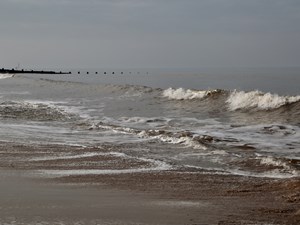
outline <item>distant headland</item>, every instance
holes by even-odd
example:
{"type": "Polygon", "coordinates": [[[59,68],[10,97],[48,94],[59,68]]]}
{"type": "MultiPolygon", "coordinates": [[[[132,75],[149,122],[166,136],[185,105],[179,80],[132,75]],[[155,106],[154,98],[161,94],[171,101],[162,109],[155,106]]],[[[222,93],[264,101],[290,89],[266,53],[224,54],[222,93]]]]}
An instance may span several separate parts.
{"type": "Polygon", "coordinates": [[[37,70],[28,70],[20,69],[22,70],[16,69],[8,69],[2,68],[1,70],[0,68],[0,73],[7,74],[71,74],[71,72],[66,72],[58,71],[60,72],[53,71],[37,70]]]}

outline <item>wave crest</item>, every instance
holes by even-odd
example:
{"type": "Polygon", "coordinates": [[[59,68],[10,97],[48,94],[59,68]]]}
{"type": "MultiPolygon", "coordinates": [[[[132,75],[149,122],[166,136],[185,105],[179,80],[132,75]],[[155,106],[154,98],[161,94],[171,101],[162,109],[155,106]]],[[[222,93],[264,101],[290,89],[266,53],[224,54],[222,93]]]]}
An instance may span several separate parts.
{"type": "Polygon", "coordinates": [[[266,93],[265,93],[258,91],[252,91],[248,92],[240,91],[233,91],[229,96],[226,102],[229,106],[229,109],[232,111],[244,109],[249,109],[256,108],[260,110],[265,110],[276,109],[282,106],[297,102],[300,100],[300,96],[280,96],[276,94],[266,93]]]}
{"type": "Polygon", "coordinates": [[[15,74],[0,74],[0,79],[12,78],[14,75],[15,74]]]}
{"type": "Polygon", "coordinates": [[[119,133],[136,135],[140,138],[146,138],[155,139],[166,143],[175,144],[179,144],[196,149],[206,150],[208,145],[213,141],[213,137],[208,136],[204,135],[198,136],[191,132],[187,131],[175,131],[177,132],[172,131],[156,129],[141,129],[121,126],[113,124],[100,121],[100,122],[89,127],[90,130],[95,130],[99,129],[108,130],[119,133]]]}
{"type": "Polygon", "coordinates": [[[179,100],[187,100],[198,99],[202,99],[204,98],[221,92],[222,91],[217,89],[213,90],[195,90],[180,88],[176,89],[170,88],[167,89],[163,91],[163,96],[166,97],[170,99],[179,100]]]}

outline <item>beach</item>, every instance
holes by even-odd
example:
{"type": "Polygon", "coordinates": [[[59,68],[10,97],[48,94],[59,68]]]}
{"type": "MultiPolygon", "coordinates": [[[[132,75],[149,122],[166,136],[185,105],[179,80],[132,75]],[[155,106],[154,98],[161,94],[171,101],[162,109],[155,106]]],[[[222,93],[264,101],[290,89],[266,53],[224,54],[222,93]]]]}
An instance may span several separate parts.
{"type": "MultiPolygon", "coordinates": [[[[8,143],[1,143],[1,183],[0,224],[191,224],[299,224],[300,218],[300,182],[299,178],[281,179],[271,179],[217,174],[190,169],[158,171],[150,171],[135,173],[96,174],[74,175],[55,175],[51,174],[42,178],[35,172],[50,167],[54,170],[61,170],[61,166],[68,170],[72,170],[74,164],[79,165],[78,160],[73,158],[65,159],[60,162],[56,160],[48,161],[48,165],[43,161],[43,166],[34,162],[24,164],[24,160],[20,160],[22,155],[29,154],[34,158],[38,157],[40,151],[78,151],[83,150],[82,148],[58,146],[41,146],[19,145],[8,143]],[[13,156],[14,163],[10,162],[13,156]]],[[[97,159],[102,165],[102,170],[111,170],[113,161],[121,168],[133,168],[140,164],[131,160],[123,160],[119,162],[112,158],[97,159]]],[[[80,169],[97,169],[86,164],[80,169]]]]}

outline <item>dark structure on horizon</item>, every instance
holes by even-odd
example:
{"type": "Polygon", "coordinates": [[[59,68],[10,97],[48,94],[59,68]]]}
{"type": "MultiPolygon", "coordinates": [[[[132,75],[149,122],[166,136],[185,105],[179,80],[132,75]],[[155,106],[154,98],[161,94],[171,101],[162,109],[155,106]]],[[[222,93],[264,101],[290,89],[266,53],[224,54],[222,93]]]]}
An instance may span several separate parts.
{"type": "Polygon", "coordinates": [[[64,72],[60,71],[58,72],[52,71],[36,70],[27,70],[21,69],[23,70],[13,69],[8,69],[2,68],[1,70],[0,68],[0,73],[9,74],[71,74],[71,72],[64,72]]]}

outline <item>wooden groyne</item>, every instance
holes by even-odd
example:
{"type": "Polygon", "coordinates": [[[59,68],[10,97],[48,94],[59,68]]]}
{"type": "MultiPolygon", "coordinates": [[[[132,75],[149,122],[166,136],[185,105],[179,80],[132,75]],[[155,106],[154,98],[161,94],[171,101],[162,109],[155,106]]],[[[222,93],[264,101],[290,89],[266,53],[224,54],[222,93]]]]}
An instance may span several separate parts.
{"type": "Polygon", "coordinates": [[[53,71],[37,70],[27,70],[21,69],[23,70],[12,69],[8,69],[2,68],[1,70],[0,68],[0,73],[9,74],[71,74],[71,72],[66,72],[58,71],[60,72],[53,71]]]}
{"type": "MultiPolygon", "coordinates": [[[[42,70],[33,70],[15,69],[7,69],[4,68],[0,69],[0,74],[72,74],[72,72],[52,71],[42,70]]],[[[138,74],[136,75],[143,74],[149,74],[149,72],[130,72],[132,71],[128,72],[120,71],[119,72],[115,71],[108,72],[108,71],[101,72],[95,71],[91,72],[87,71],[79,71],[75,72],[75,73],[79,75],[82,74],[88,74],[86,75],[92,74],[101,75],[99,74],[110,75],[121,75],[130,74],[128,75],[134,74],[138,74]]],[[[74,70],[73,72],[74,74],[74,70]]]]}

